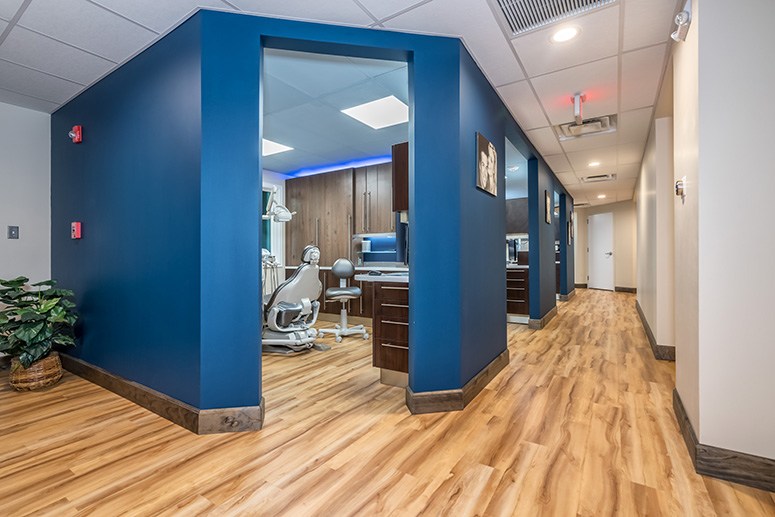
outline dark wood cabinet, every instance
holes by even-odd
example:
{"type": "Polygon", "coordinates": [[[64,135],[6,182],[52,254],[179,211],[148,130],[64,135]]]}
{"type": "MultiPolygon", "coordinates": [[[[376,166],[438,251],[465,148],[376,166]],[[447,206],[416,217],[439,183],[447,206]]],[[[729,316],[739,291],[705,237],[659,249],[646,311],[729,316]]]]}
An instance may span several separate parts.
{"type": "Polygon", "coordinates": [[[507,269],[506,273],[507,281],[507,313],[512,314],[529,315],[529,269],[524,268],[518,269],[507,269]]]}
{"type": "Polygon", "coordinates": [[[381,282],[374,282],[372,333],[373,359],[373,366],[389,370],[408,373],[409,325],[409,284],[381,282]]]}
{"type": "Polygon", "coordinates": [[[319,247],[321,253],[320,266],[331,266],[335,260],[341,257],[351,258],[353,191],[352,193],[353,168],[334,172],[286,180],[286,205],[292,212],[296,212],[291,221],[286,224],[286,264],[294,266],[300,264],[302,251],[306,245],[314,244],[319,247]]]}
{"type": "Polygon", "coordinates": [[[392,211],[396,212],[409,210],[409,146],[408,142],[392,145],[392,211]]]}
{"type": "Polygon", "coordinates": [[[392,192],[391,163],[357,168],[354,172],[353,193],[354,219],[355,233],[378,233],[391,232],[395,230],[395,222],[392,207],[392,192]]]}

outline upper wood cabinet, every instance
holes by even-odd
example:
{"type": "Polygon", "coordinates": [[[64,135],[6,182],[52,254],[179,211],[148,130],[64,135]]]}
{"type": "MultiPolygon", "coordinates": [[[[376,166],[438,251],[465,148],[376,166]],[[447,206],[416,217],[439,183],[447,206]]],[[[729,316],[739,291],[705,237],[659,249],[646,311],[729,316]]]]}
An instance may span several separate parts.
{"type": "Polygon", "coordinates": [[[320,266],[331,266],[336,259],[343,257],[349,258],[351,246],[353,223],[352,215],[353,197],[353,169],[345,169],[340,171],[304,177],[290,179],[286,181],[286,205],[291,212],[296,212],[291,221],[286,224],[286,264],[294,266],[301,262],[301,254],[306,245],[313,244],[319,247],[321,253],[320,266]]]}
{"type": "Polygon", "coordinates": [[[392,208],[392,174],[391,163],[365,167],[355,169],[354,176],[353,200],[354,206],[354,223],[355,233],[379,233],[395,231],[395,220],[392,208]]]}
{"type": "Polygon", "coordinates": [[[409,146],[408,142],[392,145],[392,186],[393,190],[392,197],[392,210],[395,212],[409,210],[409,146]]]}

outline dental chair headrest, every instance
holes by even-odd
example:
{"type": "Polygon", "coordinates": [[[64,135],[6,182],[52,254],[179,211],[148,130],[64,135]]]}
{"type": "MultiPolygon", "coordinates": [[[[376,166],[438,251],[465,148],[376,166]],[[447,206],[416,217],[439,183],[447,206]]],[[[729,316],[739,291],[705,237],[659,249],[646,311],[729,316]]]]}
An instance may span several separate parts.
{"type": "Polygon", "coordinates": [[[302,254],[301,259],[303,263],[314,264],[318,264],[320,257],[320,252],[319,248],[313,245],[309,245],[304,248],[302,254]]]}

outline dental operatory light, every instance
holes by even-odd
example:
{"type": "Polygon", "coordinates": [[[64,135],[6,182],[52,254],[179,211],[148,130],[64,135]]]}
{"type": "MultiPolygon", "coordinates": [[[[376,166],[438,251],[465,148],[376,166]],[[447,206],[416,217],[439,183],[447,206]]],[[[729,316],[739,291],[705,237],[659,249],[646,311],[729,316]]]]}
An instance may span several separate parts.
{"type": "Polygon", "coordinates": [[[687,0],[682,11],[677,14],[674,21],[678,28],[670,35],[672,39],[677,42],[685,41],[687,36],[692,17],[691,16],[691,0],[687,0]]]}
{"type": "Polygon", "coordinates": [[[269,156],[280,153],[292,150],[295,148],[288,146],[266,139],[262,139],[262,156],[269,156]]]}
{"type": "Polygon", "coordinates": [[[556,43],[563,43],[571,40],[575,38],[579,33],[579,29],[576,27],[565,27],[558,30],[552,35],[551,40],[556,43]]]}
{"type": "Polygon", "coordinates": [[[380,99],[349,108],[341,110],[341,112],[374,129],[380,129],[408,122],[409,120],[409,110],[407,105],[392,95],[380,99]]]}

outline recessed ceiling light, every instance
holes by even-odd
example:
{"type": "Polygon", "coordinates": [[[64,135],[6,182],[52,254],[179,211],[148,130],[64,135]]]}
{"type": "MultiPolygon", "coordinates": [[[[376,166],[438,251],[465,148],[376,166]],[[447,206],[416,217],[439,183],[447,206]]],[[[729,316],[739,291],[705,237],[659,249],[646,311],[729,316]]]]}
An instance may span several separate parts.
{"type": "Polygon", "coordinates": [[[579,33],[579,29],[576,27],[567,27],[560,29],[553,34],[551,38],[553,42],[557,43],[561,43],[569,41],[576,37],[579,33]]]}
{"type": "Polygon", "coordinates": [[[605,194],[601,194],[597,196],[597,199],[605,199],[606,197],[606,195],[605,194]]]}
{"type": "Polygon", "coordinates": [[[409,113],[408,106],[392,95],[387,97],[346,109],[341,110],[341,112],[375,129],[380,129],[408,122],[409,118],[409,113]]]}
{"type": "Polygon", "coordinates": [[[596,167],[600,166],[601,163],[598,161],[591,161],[593,162],[589,162],[588,165],[590,167],[596,167]]]}
{"type": "Polygon", "coordinates": [[[272,141],[266,139],[262,139],[262,156],[268,156],[288,151],[295,149],[294,148],[272,141]]]}

